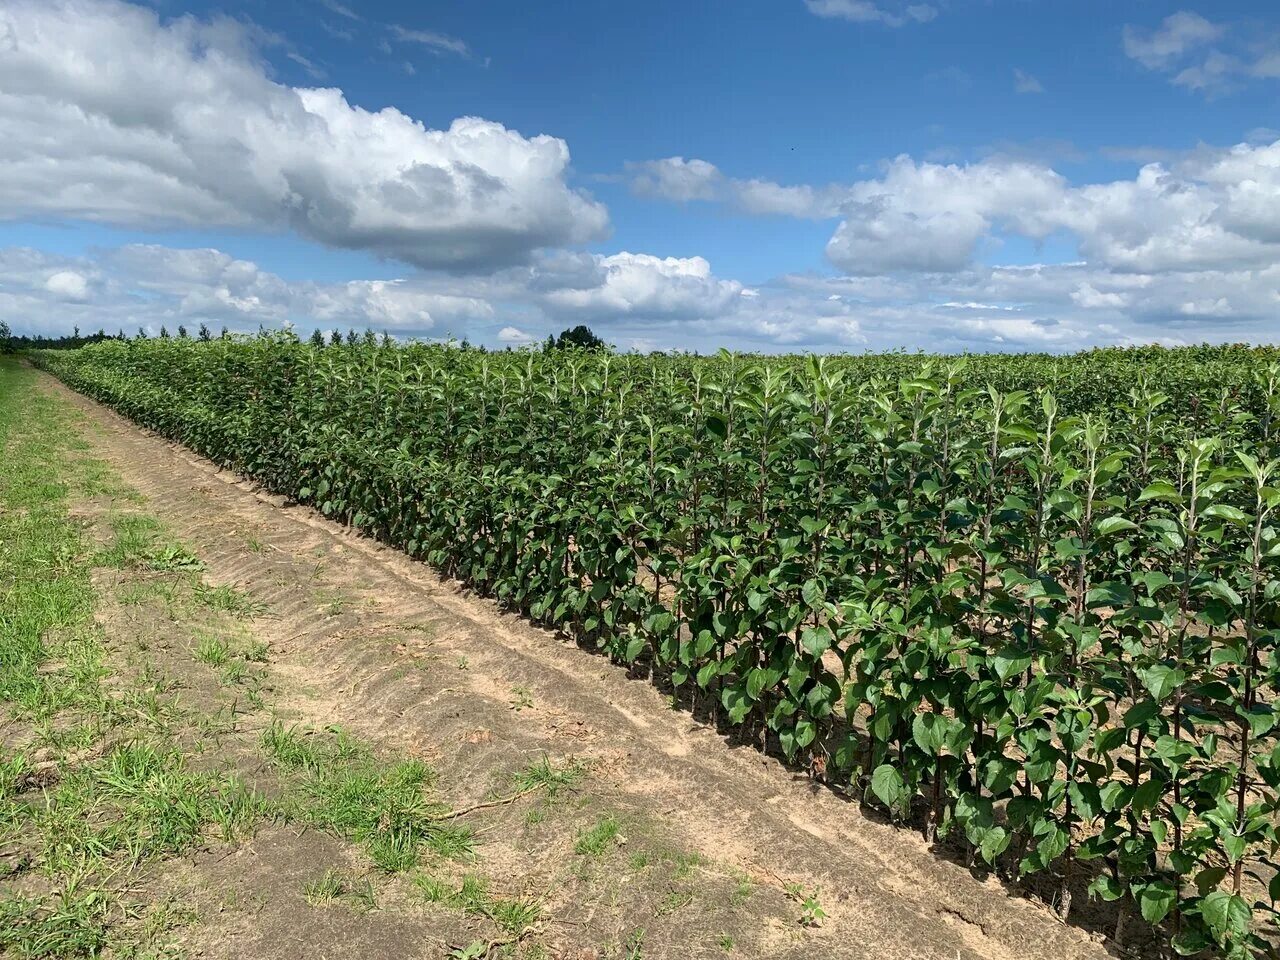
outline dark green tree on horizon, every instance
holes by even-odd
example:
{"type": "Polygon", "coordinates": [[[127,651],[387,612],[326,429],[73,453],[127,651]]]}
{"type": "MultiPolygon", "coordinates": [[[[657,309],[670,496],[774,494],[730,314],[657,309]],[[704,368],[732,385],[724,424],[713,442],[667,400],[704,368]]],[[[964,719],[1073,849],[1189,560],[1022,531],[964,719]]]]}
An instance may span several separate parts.
{"type": "Polygon", "coordinates": [[[546,345],[547,349],[563,349],[574,348],[590,350],[607,350],[611,347],[607,342],[595,335],[591,329],[585,325],[580,324],[572,328],[562,331],[558,338],[549,336],[546,345]]]}

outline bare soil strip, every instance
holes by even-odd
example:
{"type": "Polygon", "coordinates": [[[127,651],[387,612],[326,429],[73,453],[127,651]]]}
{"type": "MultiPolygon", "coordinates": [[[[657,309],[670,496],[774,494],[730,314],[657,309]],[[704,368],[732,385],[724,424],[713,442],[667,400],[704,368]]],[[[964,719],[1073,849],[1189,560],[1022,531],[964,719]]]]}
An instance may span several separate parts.
{"type": "MultiPolygon", "coordinates": [[[[200,643],[200,623],[142,621],[116,604],[107,614],[107,629],[150,638],[142,655],[223,711],[232,697],[227,738],[244,745],[240,761],[250,775],[264,763],[252,749],[274,720],[311,730],[337,724],[383,754],[421,758],[438,774],[440,787],[477,833],[475,873],[506,901],[536,903],[540,918],[528,936],[506,937],[465,909],[464,868],[445,864],[417,883],[371,871],[363,850],[322,831],[268,824],[250,840],[210,848],[175,862],[155,889],[190,899],[200,917],[180,939],[189,954],[216,957],[449,957],[478,943],[490,955],[629,958],[764,957],[950,960],[1106,957],[1096,938],[1055,921],[1049,909],[940,856],[913,833],[875,822],[840,798],[748,747],[735,746],[670,706],[660,692],[585,651],[469,595],[404,556],[262,491],[187,451],[156,438],[41,373],[41,389],[83,413],[92,454],[110,464],[150,514],[204,562],[207,584],[229,587],[251,599],[242,641],[267,645],[262,675],[252,689],[267,706],[259,710],[235,685],[200,679],[189,650],[200,643]],[[506,800],[514,776],[545,756],[558,769],[581,764],[586,776],[554,801],[539,795],[506,800]],[[375,909],[345,887],[322,908],[311,903],[329,871],[370,882],[375,909]]],[[[87,515],[121,510],[110,497],[78,505],[87,515]]]]}

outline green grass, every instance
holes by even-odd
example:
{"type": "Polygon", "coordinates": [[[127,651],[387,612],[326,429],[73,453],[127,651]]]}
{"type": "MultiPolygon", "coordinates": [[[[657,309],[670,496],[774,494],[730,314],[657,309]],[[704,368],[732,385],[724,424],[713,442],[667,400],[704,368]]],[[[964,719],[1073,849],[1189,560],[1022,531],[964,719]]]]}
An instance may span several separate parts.
{"type": "Polygon", "coordinates": [[[93,557],[96,565],[124,569],[144,566],[154,550],[154,544],[160,533],[160,525],[152,516],[136,513],[116,513],[110,519],[113,537],[109,546],[93,557]]]}
{"type": "MultiPolygon", "coordinates": [[[[183,544],[165,539],[162,525],[152,516],[136,512],[114,513],[109,519],[113,537],[109,545],[96,553],[93,559],[96,565],[120,569],[145,569],[157,571],[199,572],[204,569],[204,563],[183,544]]],[[[234,605],[241,601],[234,595],[234,588],[226,588],[231,592],[212,600],[210,604],[225,603],[234,605]]],[[[84,461],[91,464],[95,461],[84,461]]]]}
{"type": "Polygon", "coordinates": [[[508,934],[517,934],[537,922],[542,917],[543,911],[541,904],[527,900],[494,899],[490,904],[488,916],[508,934]]]}
{"type": "Polygon", "coordinates": [[[402,872],[416,865],[425,846],[445,856],[465,856],[473,847],[473,835],[444,819],[445,807],[428,794],[436,779],[435,772],[421,760],[408,759],[384,763],[375,759],[368,750],[341,732],[320,732],[287,728],[277,721],[262,734],[261,745],[268,757],[282,770],[295,774],[289,783],[285,809],[291,818],[316,826],[363,845],[374,864],[386,872],[402,872]]]}
{"type": "Polygon", "coordinates": [[[173,543],[159,546],[151,551],[149,555],[145,558],[146,564],[150,569],[158,571],[200,572],[205,568],[202,561],[181,544],[173,543]]]}
{"type": "Polygon", "coordinates": [[[79,530],[67,515],[68,485],[76,483],[77,473],[68,468],[64,451],[67,426],[54,403],[30,389],[31,373],[7,363],[0,367],[0,395],[10,396],[21,391],[23,405],[8,401],[0,407],[0,586],[0,697],[14,717],[40,723],[74,706],[95,713],[103,708],[101,645],[92,620],[94,596],[79,530]]]}
{"type": "MultiPolygon", "coordinates": [[[[370,749],[339,729],[320,731],[284,724],[277,719],[262,734],[260,744],[264,753],[285,777],[281,808],[287,819],[313,826],[362,845],[373,866],[386,873],[402,873],[420,865],[427,855],[442,861],[474,861],[476,832],[438,799],[434,791],[436,773],[419,759],[379,760],[370,749]]],[[[489,918],[505,931],[517,934],[541,916],[541,907],[526,901],[491,897],[482,876],[467,873],[457,889],[430,875],[419,875],[414,881],[422,898],[489,918]]],[[[515,776],[516,791],[506,799],[516,800],[526,792],[542,791],[552,793],[578,781],[583,774],[580,764],[558,769],[544,758],[515,776]]]]}
{"type": "Polygon", "coordinates": [[[317,770],[324,758],[318,742],[313,742],[308,735],[294,727],[287,728],[277,719],[261,736],[260,741],[264,752],[278,765],[287,770],[317,770]]]}
{"type": "Polygon", "coordinates": [[[492,896],[487,881],[481,876],[469,873],[464,875],[457,887],[431,875],[421,875],[414,878],[414,885],[423,900],[459,910],[469,915],[488,918],[506,934],[517,935],[541,919],[544,911],[541,904],[528,899],[511,899],[492,896]]]}
{"type": "Polygon", "coordinates": [[[467,861],[475,859],[475,851],[476,837],[474,829],[465,825],[449,823],[441,823],[427,837],[426,844],[430,851],[439,857],[450,860],[467,861]]]}
{"type": "Polygon", "coordinates": [[[224,685],[230,685],[242,683],[250,677],[250,670],[243,660],[236,658],[227,663],[220,673],[219,680],[224,685]]]}
{"type": "Polygon", "coordinates": [[[571,790],[581,782],[586,773],[586,765],[572,760],[564,766],[554,766],[548,756],[544,754],[541,758],[517,773],[513,779],[513,784],[518,791],[527,791],[540,790],[547,801],[555,801],[562,791],[571,790]]]}
{"type": "Polygon", "coordinates": [[[315,905],[328,900],[336,899],[347,892],[347,884],[345,878],[341,872],[330,868],[319,878],[304,885],[304,895],[309,904],[315,905]]]}
{"type": "Polygon", "coordinates": [[[82,893],[72,886],[52,896],[30,897],[17,894],[0,899],[0,953],[26,958],[96,957],[108,943],[109,915],[113,906],[112,898],[100,890],[92,889],[82,893]]]}
{"type": "Polygon", "coordinates": [[[574,846],[574,852],[580,855],[594,857],[600,856],[615,845],[620,835],[620,825],[616,818],[607,815],[601,818],[595,825],[579,833],[574,846]]]}
{"type": "MultiPolygon", "coordinates": [[[[270,812],[267,804],[232,775],[205,764],[196,770],[176,741],[173,728],[181,714],[171,684],[148,668],[133,676],[110,676],[101,629],[93,617],[98,598],[92,580],[93,567],[191,569],[199,562],[181,547],[157,544],[161,526],[153,519],[136,513],[110,515],[111,543],[95,551],[68,507],[73,498],[126,494],[107,466],[88,457],[73,412],[35,387],[33,372],[0,359],[0,700],[21,750],[0,752],[0,847],[13,847],[28,859],[41,884],[22,892],[0,893],[0,955],[22,957],[94,957],[106,949],[119,956],[140,956],[173,911],[142,910],[130,899],[134,867],[186,851],[205,841],[241,837],[270,812]],[[28,752],[41,748],[40,769],[28,752]]],[[[211,647],[202,656],[218,658],[211,647]]]]}
{"type": "Polygon", "coordinates": [[[195,651],[195,657],[198,661],[214,667],[220,667],[226,664],[230,658],[230,648],[228,643],[221,638],[207,637],[199,642],[195,651]]]}
{"type": "Polygon", "coordinates": [[[266,663],[268,660],[269,648],[269,644],[264,641],[253,640],[246,644],[241,653],[241,655],[245,661],[253,663],[266,663]]]}
{"type": "Polygon", "coordinates": [[[197,581],[193,589],[195,597],[198,602],[212,610],[246,618],[258,615],[263,611],[263,605],[251,598],[248,594],[229,584],[211,586],[201,581],[197,581]]]}
{"type": "Polygon", "coordinates": [[[97,761],[75,768],[59,782],[42,804],[31,807],[30,824],[41,839],[40,864],[51,875],[106,871],[117,857],[135,864],[184,852],[205,836],[229,840],[248,832],[267,811],[265,803],[231,775],[191,771],[182,752],[142,741],[116,747],[97,761]]]}

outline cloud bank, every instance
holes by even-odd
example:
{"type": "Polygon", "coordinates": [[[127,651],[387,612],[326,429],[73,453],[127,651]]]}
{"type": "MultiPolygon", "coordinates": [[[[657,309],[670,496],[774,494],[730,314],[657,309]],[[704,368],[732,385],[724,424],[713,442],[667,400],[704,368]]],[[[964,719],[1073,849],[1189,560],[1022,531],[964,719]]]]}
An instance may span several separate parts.
{"type": "Polygon", "coordinates": [[[569,151],[565,141],[546,135],[529,137],[474,116],[457,119],[445,130],[432,129],[392,107],[372,112],[349,103],[340,89],[291,87],[274,81],[256,51],[253,30],[232,20],[183,17],[165,22],[149,9],[109,0],[10,0],[0,13],[0,218],[60,217],[131,226],[198,225],[290,230],[328,246],[366,251],[424,268],[475,270],[528,261],[535,250],[601,239],[609,230],[605,207],[568,185],[569,151]]]}

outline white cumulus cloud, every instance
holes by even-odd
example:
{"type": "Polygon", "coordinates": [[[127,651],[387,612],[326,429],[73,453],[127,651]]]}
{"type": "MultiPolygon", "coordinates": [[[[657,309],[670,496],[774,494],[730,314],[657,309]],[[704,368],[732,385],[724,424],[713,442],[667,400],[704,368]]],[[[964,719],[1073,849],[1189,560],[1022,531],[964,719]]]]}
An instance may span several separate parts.
{"type": "Polygon", "coordinates": [[[1038,94],[1044,92],[1044,88],[1038,79],[1034,76],[1019,68],[1014,68],[1014,88],[1016,93],[1021,94],[1038,94]]]}
{"type": "Polygon", "coordinates": [[[804,0],[810,12],[820,17],[841,19],[861,23],[878,23],[897,28],[909,23],[923,23],[933,20],[937,15],[937,8],[929,4],[914,3],[887,5],[869,0],[804,0]]]}
{"type": "Polygon", "coordinates": [[[499,342],[513,345],[530,343],[534,339],[531,335],[513,326],[504,326],[498,331],[497,338],[499,342]]]}
{"type": "Polygon", "coordinates": [[[67,257],[21,248],[0,248],[0,317],[18,332],[124,330],[209,326],[248,331],[294,325],[298,331],[370,328],[403,336],[464,338],[497,346],[534,342],[570,326],[585,322],[609,342],[644,349],[706,349],[714,345],[754,351],[891,349],[904,346],[940,351],[1065,350],[1119,343],[1230,341],[1275,342],[1280,335],[1280,265],[1142,273],[1081,262],[991,267],[972,265],[958,271],[839,276],[789,275],[747,288],[718,276],[702,258],[665,258],[631,253],[610,257],[564,254],[539,256],[534,264],[481,275],[416,274],[409,277],[324,283],[286,280],[252,262],[217,250],[131,245],[85,257],[67,257]],[[85,299],[69,300],[50,289],[50,277],[69,272],[85,279],[85,299]]]}
{"type": "Polygon", "coordinates": [[[725,179],[716,166],[706,161],[698,159],[687,160],[678,156],[658,160],[627,163],[626,168],[631,188],[637,195],[655,197],[680,202],[717,199],[725,179]]]}
{"type": "Polygon", "coordinates": [[[854,274],[875,274],[901,270],[932,272],[956,271],[965,268],[997,224],[1036,236],[1047,235],[1054,226],[1041,215],[1061,204],[1067,181],[1047,167],[1016,161],[989,161],[965,166],[918,162],[902,155],[890,163],[883,177],[850,185],[842,207],[845,216],[827,245],[827,257],[840,268],[854,274]]]}
{"type": "Polygon", "coordinates": [[[846,191],[839,186],[782,185],[768,180],[727,177],[715,164],[699,159],[687,159],[678,156],[655,160],[627,162],[625,172],[632,192],[639,196],[663,199],[676,202],[703,201],[727,202],[746,213],[820,219],[838,216],[846,191]]]}
{"type": "Polygon", "coordinates": [[[563,140],[544,135],[528,137],[482,118],[462,117],[443,130],[430,128],[392,107],[372,112],[350,103],[338,88],[296,88],[273,81],[256,53],[251,32],[233,20],[185,17],[164,21],[150,9],[113,0],[11,0],[0,7],[0,217],[54,216],[128,225],[223,225],[286,229],[331,246],[364,250],[422,267],[481,270],[526,261],[536,249],[600,239],[608,229],[605,207],[568,185],[569,151],[563,140]]]}
{"type": "Polygon", "coordinates": [[[88,297],[88,282],[85,276],[73,270],[59,270],[49,276],[45,283],[45,289],[59,299],[73,301],[85,301],[88,297]]]}
{"type": "Polygon", "coordinates": [[[617,254],[549,263],[535,281],[552,282],[552,287],[541,294],[541,301],[557,313],[590,316],[634,316],[648,318],[696,318],[718,315],[742,293],[742,285],[735,281],[719,279],[712,274],[709,262],[702,257],[666,258],[624,251],[617,254]]]}
{"type": "Polygon", "coordinates": [[[400,25],[392,25],[391,30],[393,38],[400,42],[418,44],[435,53],[450,53],[465,57],[470,57],[470,50],[465,41],[436,31],[406,28],[400,25]]]}
{"type": "Polygon", "coordinates": [[[1166,74],[1173,84],[1210,95],[1226,93],[1250,79],[1274,79],[1280,76],[1280,35],[1267,35],[1244,23],[1214,22],[1193,11],[1183,10],[1169,15],[1156,28],[1126,25],[1122,36],[1125,54],[1147,69],[1166,74]]]}
{"type": "Polygon", "coordinates": [[[1016,235],[1039,241],[1056,233],[1074,236],[1082,256],[1116,271],[1149,272],[1256,267],[1280,262],[1280,140],[1221,148],[1208,147],[1141,166],[1132,178],[1089,184],[1075,184],[1043,162],[1000,155],[969,164],[942,164],[900,156],[887,163],[878,177],[845,184],[783,185],[764,180],[727,177],[709,162],[676,158],[629,165],[638,192],[671,197],[661,189],[670,170],[698,170],[703,187],[697,195],[747,212],[807,218],[841,218],[826,248],[829,261],[851,274],[876,275],[898,271],[951,272],[967,269],[983,250],[997,246],[1003,236],[1016,235]]]}
{"type": "Polygon", "coordinates": [[[1190,11],[1179,11],[1165,18],[1158,28],[1148,29],[1130,25],[1125,27],[1123,35],[1124,48],[1127,55],[1149,69],[1155,70],[1168,68],[1189,52],[1219,39],[1225,31],[1222,25],[1213,23],[1197,13],[1190,11]]]}

